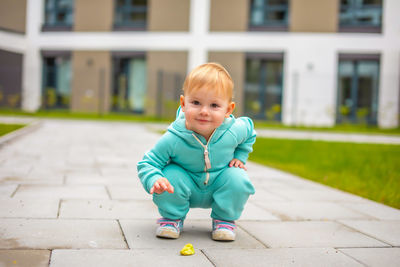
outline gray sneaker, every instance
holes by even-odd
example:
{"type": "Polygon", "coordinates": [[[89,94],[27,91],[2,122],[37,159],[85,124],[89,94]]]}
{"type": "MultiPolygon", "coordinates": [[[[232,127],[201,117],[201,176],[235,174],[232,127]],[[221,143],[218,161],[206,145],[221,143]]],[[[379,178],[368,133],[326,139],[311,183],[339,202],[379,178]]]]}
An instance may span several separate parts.
{"type": "Polygon", "coordinates": [[[212,232],[212,238],[213,240],[222,241],[234,241],[235,239],[236,234],[235,232],[236,226],[234,221],[225,221],[213,219],[212,222],[213,231],[212,232]]]}
{"type": "Polygon", "coordinates": [[[156,229],[156,236],[166,238],[172,239],[176,239],[179,238],[180,232],[182,231],[183,225],[183,221],[181,220],[173,220],[165,218],[161,218],[157,220],[157,223],[161,225],[156,229]]]}

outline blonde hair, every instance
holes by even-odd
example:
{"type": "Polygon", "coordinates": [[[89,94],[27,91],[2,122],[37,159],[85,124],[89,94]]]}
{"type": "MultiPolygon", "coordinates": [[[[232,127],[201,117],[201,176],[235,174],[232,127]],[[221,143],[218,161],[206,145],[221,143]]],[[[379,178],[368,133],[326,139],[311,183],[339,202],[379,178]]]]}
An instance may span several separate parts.
{"type": "Polygon", "coordinates": [[[232,101],[233,95],[233,90],[234,84],[232,79],[230,75],[226,69],[221,65],[217,63],[212,62],[210,63],[202,64],[191,71],[187,76],[184,83],[183,88],[184,94],[188,94],[193,91],[203,88],[214,90],[216,90],[218,94],[227,96],[229,101],[232,101]]]}

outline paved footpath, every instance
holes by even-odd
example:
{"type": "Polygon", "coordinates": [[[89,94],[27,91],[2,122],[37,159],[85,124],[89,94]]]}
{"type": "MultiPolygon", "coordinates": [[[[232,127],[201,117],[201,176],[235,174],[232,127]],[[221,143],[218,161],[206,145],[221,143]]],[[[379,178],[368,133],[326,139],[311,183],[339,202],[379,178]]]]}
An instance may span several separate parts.
{"type": "Polygon", "coordinates": [[[242,217],[238,222],[238,233],[236,242],[215,242],[210,239],[211,221],[209,217],[210,210],[194,209],[189,213],[182,236],[177,240],[157,239],[155,235],[157,212],[150,196],[145,193],[138,180],[136,172],[136,163],[142,156],[159,138],[159,134],[149,130],[148,125],[138,124],[47,120],[32,132],[0,147],[0,266],[226,266],[400,266],[400,211],[368,200],[314,183],[292,175],[252,163],[248,164],[248,172],[256,187],[257,193],[250,198],[242,217]],[[194,256],[180,256],[179,251],[187,243],[192,243],[196,251],[194,256]]]}

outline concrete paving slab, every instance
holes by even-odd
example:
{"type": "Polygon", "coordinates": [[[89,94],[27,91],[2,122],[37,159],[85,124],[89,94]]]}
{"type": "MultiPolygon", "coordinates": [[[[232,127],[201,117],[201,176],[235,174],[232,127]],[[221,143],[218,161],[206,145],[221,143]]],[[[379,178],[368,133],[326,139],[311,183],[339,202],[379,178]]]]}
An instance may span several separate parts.
{"type": "Polygon", "coordinates": [[[57,175],[57,176],[46,178],[42,178],[40,177],[34,178],[26,176],[22,177],[12,176],[7,176],[0,178],[0,183],[3,184],[37,184],[58,185],[62,185],[64,181],[64,179],[62,175],[57,175]]]}
{"type": "Polygon", "coordinates": [[[257,203],[257,205],[271,212],[283,220],[292,220],[296,221],[313,220],[319,220],[326,221],[342,219],[373,219],[375,218],[344,208],[337,204],[329,202],[311,202],[313,203],[298,201],[293,201],[289,202],[271,202],[257,203]]]}
{"type": "Polygon", "coordinates": [[[111,198],[112,199],[130,199],[143,200],[147,200],[152,201],[152,195],[148,194],[140,185],[140,187],[132,186],[112,185],[107,185],[108,191],[110,192],[111,198]]]}
{"type": "Polygon", "coordinates": [[[156,219],[160,217],[158,213],[157,208],[152,201],[140,200],[62,200],[60,210],[60,218],[105,219],[156,219]]]}
{"type": "Polygon", "coordinates": [[[350,227],[375,238],[384,242],[386,242],[393,246],[400,246],[400,221],[364,221],[344,220],[338,221],[350,227]]]}
{"type": "Polygon", "coordinates": [[[240,218],[240,220],[254,220],[273,221],[278,221],[282,220],[278,217],[273,215],[272,213],[253,204],[248,202],[245,206],[244,210],[240,218]]]}
{"type": "Polygon", "coordinates": [[[58,211],[59,205],[59,200],[46,200],[30,199],[32,200],[16,199],[11,198],[9,199],[0,199],[0,218],[57,218],[58,211]]]}
{"type": "MultiPolygon", "coordinates": [[[[253,204],[248,202],[245,207],[243,212],[240,218],[240,220],[254,220],[275,221],[279,221],[280,219],[269,212],[253,204]]],[[[211,209],[191,208],[187,216],[188,219],[199,220],[209,220],[211,219],[210,214],[211,216],[211,209]]]]}
{"type": "Polygon", "coordinates": [[[79,155],[71,157],[67,157],[65,162],[66,164],[66,166],[93,166],[93,168],[96,164],[96,161],[93,154],[93,156],[87,156],[80,154],[82,155],[79,155]]]}
{"type": "Polygon", "coordinates": [[[16,190],[18,186],[19,185],[11,184],[7,185],[9,184],[3,185],[5,184],[0,184],[0,199],[5,198],[9,198],[16,190]]]}
{"type": "Polygon", "coordinates": [[[349,249],[340,249],[341,252],[349,256],[366,265],[372,267],[383,267],[381,266],[390,267],[398,267],[400,264],[400,248],[353,248],[349,249]]]}
{"type": "Polygon", "coordinates": [[[54,250],[52,253],[50,267],[68,267],[72,266],[77,267],[85,267],[89,266],[104,267],[115,266],[122,267],[141,266],[145,267],[152,266],[163,266],[167,267],[174,266],[183,266],[181,267],[191,266],[195,267],[202,266],[214,266],[199,249],[195,249],[195,254],[191,256],[181,256],[178,249],[145,249],[123,250],[88,250],[54,250]]]}
{"type": "Polygon", "coordinates": [[[255,184],[256,192],[254,195],[251,195],[248,201],[253,203],[257,203],[261,202],[262,203],[269,202],[288,201],[288,199],[284,197],[277,195],[272,192],[266,191],[268,190],[263,190],[256,185],[255,184]]]}
{"type": "Polygon", "coordinates": [[[41,198],[72,199],[70,198],[77,199],[110,199],[104,186],[98,185],[40,185],[21,185],[17,190],[14,196],[16,198],[41,198]]]}
{"type": "Polygon", "coordinates": [[[219,242],[211,240],[211,220],[204,221],[186,220],[185,222],[184,229],[179,238],[174,240],[158,238],[155,236],[155,232],[158,225],[157,225],[155,220],[120,220],[123,231],[130,248],[136,249],[139,248],[151,248],[155,249],[164,248],[168,248],[181,249],[186,243],[192,243],[194,247],[199,249],[208,248],[265,248],[265,246],[240,228],[237,232],[237,237],[235,242],[219,242]]]}
{"type": "Polygon", "coordinates": [[[65,166],[61,171],[65,174],[66,177],[69,174],[77,174],[83,176],[90,176],[96,174],[101,174],[99,169],[97,168],[89,168],[91,167],[85,168],[73,168],[65,166]]]}
{"type": "Polygon", "coordinates": [[[113,185],[117,185],[136,186],[137,182],[131,177],[130,179],[122,177],[105,177],[98,174],[95,174],[91,176],[72,174],[67,174],[66,177],[66,184],[73,185],[94,185],[98,184],[113,185]]]}
{"type": "Polygon", "coordinates": [[[205,249],[204,252],[211,261],[217,266],[228,266],[226,267],[243,266],[261,267],[268,266],[338,266],[363,266],[363,265],[332,248],[307,248],[256,249],[221,249],[205,249]]]}
{"type": "MultiPolygon", "coordinates": [[[[131,159],[131,165],[125,168],[115,167],[103,166],[99,166],[100,173],[104,176],[107,177],[123,177],[129,179],[137,180],[139,182],[137,175],[136,165],[137,161],[131,159]]],[[[141,159],[143,155],[139,158],[141,159]]]]}
{"type": "MultiPolygon", "coordinates": [[[[1,167],[0,165],[0,180],[7,177],[26,177],[28,174],[31,168],[31,166],[27,166],[23,167],[20,169],[17,168],[17,166],[13,167],[4,166],[4,163],[1,167]]],[[[15,156],[10,156],[13,157],[15,156]]]]}
{"type": "Polygon", "coordinates": [[[119,167],[122,168],[131,166],[133,163],[131,158],[127,158],[115,156],[110,156],[98,154],[96,154],[95,158],[98,165],[103,166],[119,167]]]}
{"type": "MultiPolygon", "coordinates": [[[[34,180],[63,180],[64,176],[64,174],[57,169],[52,169],[52,168],[47,166],[47,165],[52,163],[47,162],[46,163],[40,163],[44,165],[42,165],[39,167],[37,166],[33,168],[39,168],[39,170],[34,169],[26,176],[24,176],[24,178],[28,178],[34,180]]],[[[39,161],[35,164],[40,164],[39,161]]]]}
{"type": "Polygon", "coordinates": [[[297,247],[301,248],[312,247],[333,247],[337,248],[344,247],[386,247],[390,245],[353,230],[345,226],[335,222],[308,221],[304,222],[261,222],[239,221],[239,226],[249,233],[258,238],[258,239],[269,247],[276,248],[285,248],[297,247]]]}
{"type": "Polygon", "coordinates": [[[256,175],[260,177],[255,179],[250,176],[253,172],[249,171],[249,176],[252,178],[253,183],[257,186],[268,190],[281,189],[292,189],[296,190],[300,189],[305,190],[319,190],[332,189],[321,184],[308,180],[300,178],[295,177],[275,178],[270,177],[266,176],[262,176],[262,173],[256,175]]]}
{"type": "Polygon", "coordinates": [[[113,248],[118,249],[127,248],[126,244],[117,221],[111,220],[63,220],[59,219],[55,220],[41,219],[2,219],[0,222],[0,249],[38,249],[73,248],[77,249],[82,248],[113,248]]]}
{"type": "Polygon", "coordinates": [[[17,267],[47,267],[49,263],[50,255],[50,250],[0,250],[0,267],[10,267],[12,266],[17,267]]]}
{"type": "Polygon", "coordinates": [[[341,205],[345,207],[361,213],[369,215],[371,217],[381,220],[396,220],[400,221],[400,210],[378,203],[371,201],[367,201],[364,203],[341,203],[341,205]]]}
{"type": "Polygon", "coordinates": [[[304,190],[300,188],[299,189],[281,188],[275,188],[270,191],[280,196],[287,198],[291,200],[300,201],[324,201],[347,202],[353,202],[360,203],[366,200],[362,198],[348,193],[333,189],[319,190],[304,190]]]}

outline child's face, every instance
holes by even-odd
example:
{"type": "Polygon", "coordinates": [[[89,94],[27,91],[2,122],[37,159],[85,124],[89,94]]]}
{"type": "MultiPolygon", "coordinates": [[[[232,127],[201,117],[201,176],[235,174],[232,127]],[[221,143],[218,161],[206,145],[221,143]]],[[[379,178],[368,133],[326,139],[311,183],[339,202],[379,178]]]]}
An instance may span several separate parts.
{"type": "Polygon", "coordinates": [[[229,98],[225,94],[219,94],[214,90],[210,90],[205,88],[192,91],[180,97],[181,106],[183,111],[185,112],[186,124],[186,128],[195,132],[203,136],[208,140],[213,131],[223,123],[224,119],[228,117],[232,113],[235,106],[234,102],[230,102],[229,98]]]}

